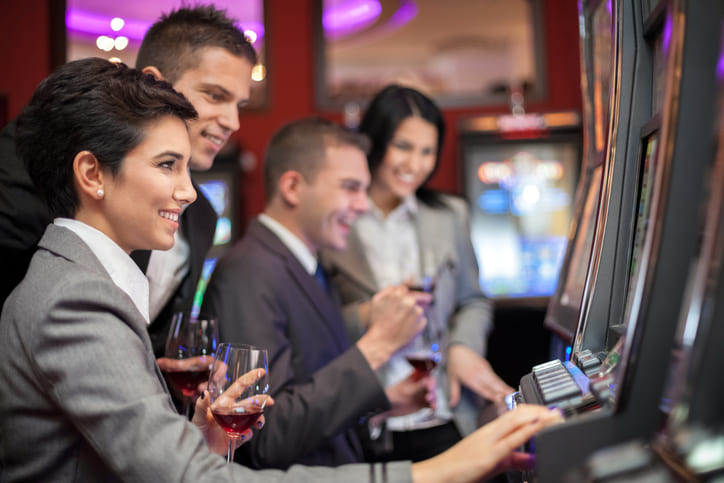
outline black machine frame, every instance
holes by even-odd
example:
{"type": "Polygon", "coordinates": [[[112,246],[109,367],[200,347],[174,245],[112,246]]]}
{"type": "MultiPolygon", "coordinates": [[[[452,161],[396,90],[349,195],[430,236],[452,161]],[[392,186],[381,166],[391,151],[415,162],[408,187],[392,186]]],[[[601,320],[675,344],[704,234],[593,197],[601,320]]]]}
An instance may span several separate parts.
{"type": "Polygon", "coordinates": [[[639,2],[618,1],[615,5],[616,45],[609,148],[606,159],[598,226],[572,356],[585,349],[604,354],[612,349],[611,333],[626,332],[626,341],[621,350],[621,362],[615,372],[616,382],[609,401],[598,410],[576,415],[563,424],[543,431],[535,440],[538,481],[562,481],[568,471],[596,449],[630,439],[653,434],[658,422],[658,406],[665,382],[679,312],[685,290],[686,276],[671,276],[685,273],[697,247],[697,222],[702,193],[701,187],[710,159],[710,143],[702,138],[703,133],[709,133],[713,117],[712,101],[705,96],[714,91],[714,79],[698,73],[709,72],[716,63],[719,50],[706,43],[722,26],[707,15],[707,2],[661,1],[645,18],[639,2]],[[651,199],[650,228],[646,231],[638,271],[630,278],[642,144],[652,132],[658,132],[659,146],[655,156],[654,188],[651,199]],[[651,114],[653,50],[644,45],[657,25],[667,37],[665,102],[660,117],[651,114]],[[627,292],[632,292],[630,308],[626,309],[627,292]]]}

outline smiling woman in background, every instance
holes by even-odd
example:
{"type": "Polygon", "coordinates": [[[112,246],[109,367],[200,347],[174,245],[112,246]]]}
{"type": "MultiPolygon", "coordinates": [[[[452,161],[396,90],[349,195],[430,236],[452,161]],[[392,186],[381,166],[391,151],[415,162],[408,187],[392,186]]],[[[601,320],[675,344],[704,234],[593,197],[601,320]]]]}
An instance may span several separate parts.
{"type": "MultiPolygon", "coordinates": [[[[475,395],[501,406],[505,395],[514,392],[494,372],[484,357],[487,337],[492,325],[491,308],[479,287],[477,264],[469,236],[468,213],[464,201],[426,188],[425,184],[437,169],[445,131],[443,114],[433,101],[418,91],[407,87],[392,85],[385,88],[373,98],[358,128],[373,141],[368,163],[372,178],[368,192],[372,209],[353,225],[346,252],[326,254],[326,263],[344,303],[350,337],[358,337],[365,328],[367,304],[372,295],[384,287],[408,282],[423,275],[432,276],[434,303],[427,309],[428,325],[441,336],[440,345],[448,348],[443,354],[443,365],[434,371],[438,382],[437,408],[432,419],[425,412],[389,419],[386,427],[392,431],[393,448],[389,452],[389,441],[379,446],[388,446],[379,457],[384,460],[425,459],[449,447],[477,426],[478,406],[475,395]],[[434,270],[425,270],[424,265],[434,265],[434,270]]],[[[414,370],[401,354],[391,359],[380,375],[387,385],[395,384],[414,370]]]]}

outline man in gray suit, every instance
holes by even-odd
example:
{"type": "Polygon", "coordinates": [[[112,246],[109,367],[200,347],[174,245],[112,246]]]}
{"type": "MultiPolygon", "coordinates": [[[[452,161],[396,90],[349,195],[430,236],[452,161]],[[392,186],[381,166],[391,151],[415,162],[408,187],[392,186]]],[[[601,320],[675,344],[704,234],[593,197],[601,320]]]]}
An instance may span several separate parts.
{"type": "Polygon", "coordinates": [[[430,380],[418,381],[410,378],[385,392],[374,372],[423,328],[425,322],[419,304],[429,301],[429,294],[417,294],[418,299],[401,286],[383,291],[373,299],[370,329],[354,345],[350,345],[336,296],[317,261],[317,252],[322,248],[343,249],[351,225],[359,214],[368,209],[366,191],[369,179],[365,155],[368,139],[323,119],[309,118],[287,124],[273,136],[266,153],[264,169],[268,203],[264,213],[250,224],[246,235],[218,263],[207,289],[202,309],[218,315],[221,340],[248,343],[269,349],[271,390],[276,402],[274,408],[269,410],[265,429],[239,451],[241,463],[258,467],[286,468],[295,463],[332,466],[363,461],[363,453],[356,426],[366,416],[384,411],[409,412],[426,406],[430,380]]]}

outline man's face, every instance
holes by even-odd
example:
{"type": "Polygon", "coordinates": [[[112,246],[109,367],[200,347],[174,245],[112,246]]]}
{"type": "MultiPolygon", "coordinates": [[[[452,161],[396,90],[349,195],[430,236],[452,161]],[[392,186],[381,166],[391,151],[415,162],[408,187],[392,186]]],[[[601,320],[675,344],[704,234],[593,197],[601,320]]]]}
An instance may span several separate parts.
{"type": "Polygon", "coordinates": [[[249,101],[252,65],[246,58],[238,57],[219,47],[206,47],[196,53],[200,58],[199,64],[194,68],[185,71],[172,87],[184,94],[197,110],[199,116],[197,120],[189,122],[189,133],[192,153],[190,168],[201,171],[210,169],[217,153],[228,140],[232,133],[239,129],[238,111],[249,101]]]}
{"type": "Polygon", "coordinates": [[[365,154],[357,147],[348,145],[326,147],[326,159],[314,178],[310,183],[305,180],[298,207],[297,219],[302,238],[314,253],[323,248],[341,250],[346,247],[346,240],[352,223],[363,213],[369,209],[366,191],[370,181],[365,154]]]}

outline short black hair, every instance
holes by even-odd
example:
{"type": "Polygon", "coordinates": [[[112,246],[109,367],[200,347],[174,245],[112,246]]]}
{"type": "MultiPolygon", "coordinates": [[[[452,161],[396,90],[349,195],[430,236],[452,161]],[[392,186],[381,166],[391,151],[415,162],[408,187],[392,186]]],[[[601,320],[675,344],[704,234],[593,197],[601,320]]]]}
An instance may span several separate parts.
{"type": "MultiPolygon", "coordinates": [[[[393,84],[387,86],[377,93],[370,103],[359,125],[359,131],[367,135],[371,139],[372,145],[368,157],[368,167],[373,177],[383,161],[387,150],[400,124],[408,117],[417,116],[436,126],[438,134],[436,159],[433,169],[425,182],[433,176],[438,167],[445,134],[445,123],[443,115],[440,109],[434,101],[419,91],[409,87],[393,84]]],[[[427,190],[422,184],[417,193],[418,197],[427,190]]]]}
{"type": "Polygon", "coordinates": [[[193,106],[166,82],[120,63],[114,63],[98,58],[87,58],[65,64],[39,84],[29,103],[17,119],[16,138],[17,153],[26,165],[28,172],[40,195],[47,203],[52,216],[73,217],[78,207],[79,198],[74,185],[73,162],[77,153],[88,150],[115,176],[120,171],[124,157],[144,140],[146,128],[162,117],[173,116],[185,121],[196,118],[197,114],[193,106]]]}
{"type": "Polygon", "coordinates": [[[363,134],[357,133],[329,120],[317,117],[307,117],[287,123],[276,132],[271,139],[267,148],[264,161],[264,181],[268,201],[272,199],[276,193],[278,182],[285,171],[297,171],[309,182],[313,181],[317,173],[325,164],[327,147],[344,145],[358,147],[365,155],[370,149],[370,140],[363,134]]]}
{"type": "Polygon", "coordinates": [[[200,59],[199,50],[210,47],[219,47],[238,57],[247,59],[253,67],[257,62],[257,54],[250,42],[235,24],[233,19],[229,18],[225,11],[210,5],[201,5],[193,7],[183,7],[161,16],[158,21],[151,26],[145,35],[137,56],[136,67],[140,69],[154,65],[168,81],[175,84],[183,73],[198,66],[200,59]]]}

